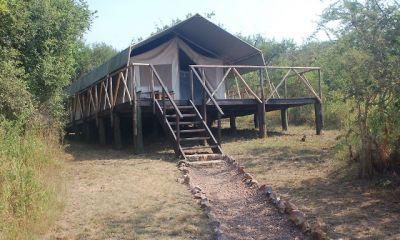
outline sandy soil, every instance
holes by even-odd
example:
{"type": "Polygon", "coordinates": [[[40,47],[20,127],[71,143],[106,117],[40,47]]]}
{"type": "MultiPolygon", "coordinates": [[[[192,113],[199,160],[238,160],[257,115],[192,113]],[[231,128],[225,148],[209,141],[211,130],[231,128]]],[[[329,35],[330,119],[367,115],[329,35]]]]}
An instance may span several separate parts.
{"type": "Polygon", "coordinates": [[[203,167],[191,168],[190,173],[192,184],[199,186],[206,194],[211,204],[211,208],[214,213],[216,218],[221,222],[221,230],[231,239],[239,239],[243,240],[258,239],[303,239],[302,233],[289,221],[287,216],[279,214],[276,208],[266,202],[264,197],[255,189],[251,189],[245,186],[240,177],[231,166],[226,165],[218,166],[205,168],[203,167]]]}

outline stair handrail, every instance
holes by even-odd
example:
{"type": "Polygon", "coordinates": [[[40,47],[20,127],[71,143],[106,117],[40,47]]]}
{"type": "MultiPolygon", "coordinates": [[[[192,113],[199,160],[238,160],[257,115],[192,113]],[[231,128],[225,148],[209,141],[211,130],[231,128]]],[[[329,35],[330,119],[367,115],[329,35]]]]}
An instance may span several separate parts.
{"type": "MultiPolygon", "coordinates": [[[[173,140],[177,140],[177,137],[172,128],[169,122],[167,120],[166,123],[165,123],[168,128],[169,129],[171,134],[173,135],[171,136],[175,139],[173,140]]],[[[161,112],[162,115],[162,109],[158,101],[155,102],[155,103],[159,112],[161,112]]]]}
{"type": "MultiPolygon", "coordinates": [[[[181,112],[176,104],[173,100],[167,89],[167,88],[162,80],[154,66],[155,65],[143,63],[131,63],[131,65],[136,66],[147,66],[151,68],[155,76],[163,91],[164,92],[165,92],[168,98],[168,99],[179,117],[179,118],[183,118],[183,116],[181,112]]],[[[154,95],[154,88],[153,90],[153,97],[154,95]]],[[[165,115],[165,111],[164,110],[163,115],[165,115]]],[[[165,103],[165,98],[163,98],[163,99],[165,103]]]]}
{"type": "Polygon", "coordinates": [[[206,86],[202,80],[201,82],[202,77],[200,77],[196,69],[195,68],[196,65],[189,65],[192,70],[197,77],[197,79],[201,84],[203,88],[211,100],[214,104],[221,115],[224,115],[224,113],[215,99],[206,86]]]}

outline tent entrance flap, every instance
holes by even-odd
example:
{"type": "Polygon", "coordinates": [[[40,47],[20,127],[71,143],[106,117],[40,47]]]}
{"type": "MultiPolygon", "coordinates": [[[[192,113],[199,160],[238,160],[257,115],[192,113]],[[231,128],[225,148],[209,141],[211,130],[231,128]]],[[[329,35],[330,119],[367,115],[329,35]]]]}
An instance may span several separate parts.
{"type": "MultiPolygon", "coordinates": [[[[179,85],[180,99],[185,100],[187,100],[191,98],[191,92],[190,73],[190,69],[189,65],[194,65],[195,63],[185,52],[180,49],[179,50],[179,79],[180,83],[179,85]]],[[[199,81],[196,76],[192,76],[197,79],[193,79],[193,85],[194,99],[196,104],[201,103],[202,95],[202,87],[199,81]]]]}

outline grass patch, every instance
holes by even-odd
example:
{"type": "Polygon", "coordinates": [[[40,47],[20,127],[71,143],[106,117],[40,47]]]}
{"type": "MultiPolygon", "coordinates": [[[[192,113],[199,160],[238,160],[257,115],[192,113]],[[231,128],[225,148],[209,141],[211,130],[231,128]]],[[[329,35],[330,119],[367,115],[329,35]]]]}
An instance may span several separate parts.
{"type": "Polygon", "coordinates": [[[60,183],[59,175],[62,168],[62,161],[63,151],[58,142],[57,134],[35,123],[26,123],[23,121],[10,121],[2,120],[0,123],[0,228],[0,239],[30,239],[46,230],[49,223],[54,216],[54,211],[57,207],[57,202],[56,197],[60,190],[60,183]]]}
{"type": "Polygon", "coordinates": [[[146,149],[147,154],[134,155],[131,149],[119,150],[114,150],[109,147],[102,147],[74,142],[68,149],[72,159],[65,164],[68,175],[68,193],[65,197],[65,211],[46,238],[51,239],[144,239],[212,239],[212,234],[207,223],[207,217],[188,191],[186,186],[176,182],[177,177],[181,175],[176,166],[176,161],[169,149],[161,144],[153,144],[146,149]]]}
{"type": "Polygon", "coordinates": [[[281,195],[286,199],[289,199],[302,209],[311,219],[322,217],[329,225],[328,233],[331,238],[358,239],[400,239],[400,230],[397,225],[400,218],[400,189],[398,184],[392,180],[379,179],[370,181],[360,180],[356,178],[355,164],[349,164],[345,157],[346,150],[337,139],[341,132],[334,130],[324,131],[322,135],[317,136],[312,128],[299,126],[289,126],[289,131],[285,133],[280,131],[278,127],[269,127],[269,138],[261,139],[257,138],[257,131],[240,128],[236,134],[225,132],[223,146],[225,153],[232,155],[262,184],[270,185],[281,195]],[[306,142],[301,141],[302,136],[306,134],[306,142]]]}

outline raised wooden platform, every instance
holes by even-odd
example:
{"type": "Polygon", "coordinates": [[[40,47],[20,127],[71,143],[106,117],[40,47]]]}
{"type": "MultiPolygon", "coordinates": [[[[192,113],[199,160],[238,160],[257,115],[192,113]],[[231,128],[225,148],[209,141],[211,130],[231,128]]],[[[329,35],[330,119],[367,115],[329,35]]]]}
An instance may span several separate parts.
{"type": "Polygon", "coordinates": [[[86,89],[71,96],[69,108],[70,112],[70,121],[65,130],[69,133],[76,133],[89,139],[91,135],[97,135],[98,141],[102,144],[113,141],[116,146],[121,146],[121,136],[129,132],[133,137],[134,148],[140,150],[143,143],[143,132],[158,132],[157,121],[161,123],[164,131],[171,136],[171,142],[178,157],[185,157],[184,151],[188,148],[180,143],[199,142],[208,143],[213,152],[222,152],[220,147],[221,131],[221,119],[229,117],[231,129],[236,129],[236,117],[254,115],[254,125],[259,131],[260,138],[266,137],[266,116],[265,112],[280,111],[282,122],[282,130],[288,130],[288,108],[314,104],[316,129],[316,134],[320,134],[323,126],[322,117],[322,97],[320,83],[320,68],[307,67],[242,66],[206,65],[191,65],[188,93],[188,100],[175,100],[174,94],[168,89],[153,65],[147,64],[133,63],[117,73],[98,82],[86,89]],[[136,83],[133,79],[136,65],[148,68],[151,73],[150,84],[150,93],[146,98],[137,92],[136,83]],[[203,72],[209,68],[219,68],[225,69],[223,78],[219,80],[217,86],[211,86],[203,72]],[[234,81],[237,90],[237,94],[231,90],[225,90],[224,96],[231,96],[227,99],[216,99],[216,94],[221,86],[225,86],[227,79],[234,81]],[[304,90],[304,97],[292,98],[287,97],[299,94],[288,92],[287,86],[289,78],[304,90]],[[250,69],[258,74],[259,84],[251,88],[242,75],[250,69]],[[279,81],[274,83],[270,78],[269,72],[277,69],[287,73],[279,81]],[[318,90],[314,90],[312,83],[304,74],[316,71],[318,90]],[[209,126],[216,120],[217,124],[217,133],[209,131],[209,126]],[[201,96],[195,94],[195,90],[201,90],[201,96]],[[161,90],[155,91],[155,83],[161,90]]]}
{"type": "MultiPolygon", "coordinates": [[[[250,115],[256,113],[258,110],[258,102],[254,99],[226,99],[222,100],[216,100],[225,114],[220,117],[225,118],[250,115]]],[[[280,110],[307,105],[311,105],[318,104],[318,99],[309,97],[311,98],[301,98],[279,99],[269,99],[265,104],[266,113],[267,112],[280,110]]],[[[143,114],[153,113],[153,105],[151,99],[139,99],[138,102],[138,106],[140,106],[143,114]]],[[[114,108],[114,113],[124,114],[128,114],[132,112],[132,105],[128,103],[124,103],[119,105],[114,108]]],[[[216,119],[216,110],[214,105],[208,103],[207,108],[208,116],[216,119]]],[[[98,112],[98,117],[104,117],[110,115],[110,110],[106,109],[108,110],[98,112]]],[[[174,100],[178,106],[182,106],[187,105],[187,100],[174,100]]],[[[95,119],[94,115],[89,118],[84,120],[86,121],[95,119]]],[[[84,122],[83,120],[79,120],[74,123],[79,124],[84,122]]],[[[171,105],[169,101],[166,101],[166,107],[171,105]]],[[[195,106],[200,107],[200,104],[195,106]]],[[[68,125],[71,126],[71,123],[68,125]]]]}

